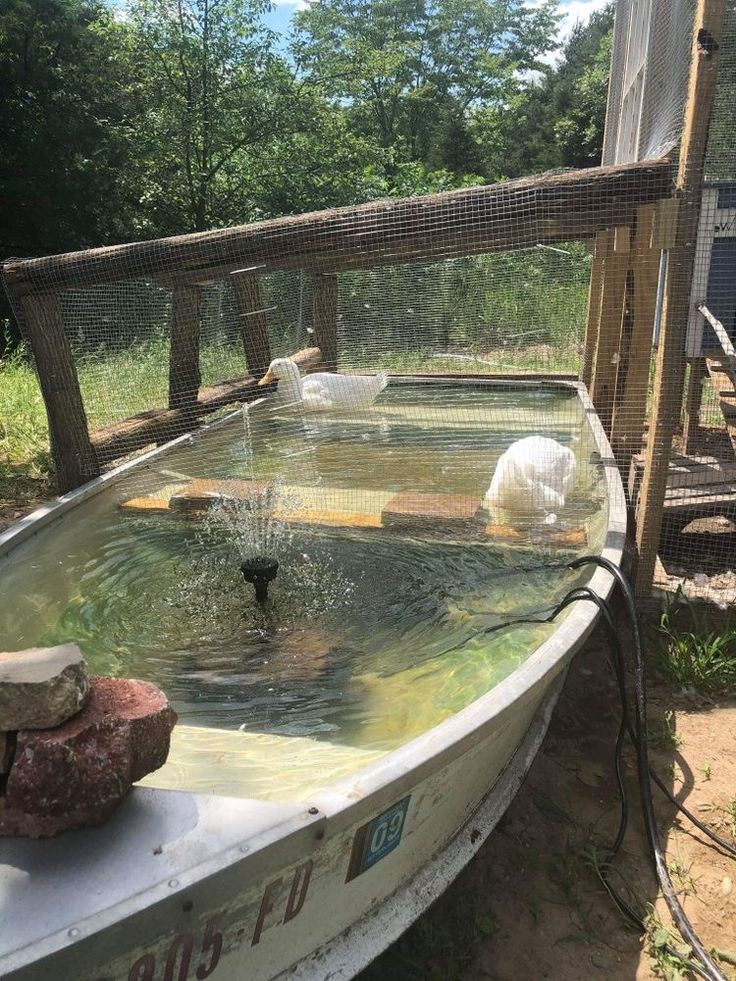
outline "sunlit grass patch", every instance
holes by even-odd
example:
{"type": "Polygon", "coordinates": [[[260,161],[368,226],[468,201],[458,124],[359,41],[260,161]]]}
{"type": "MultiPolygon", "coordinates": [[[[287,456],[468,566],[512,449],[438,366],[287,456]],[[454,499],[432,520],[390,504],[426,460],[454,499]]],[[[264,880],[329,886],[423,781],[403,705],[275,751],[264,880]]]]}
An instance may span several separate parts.
{"type": "Polygon", "coordinates": [[[668,679],[686,689],[692,689],[703,694],[720,694],[736,692],[736,626],[727,621],[716,629],[703,614],[678,591],[662,613],[657,630],[657,642],[655,650],[657,666],[668,679]]]}

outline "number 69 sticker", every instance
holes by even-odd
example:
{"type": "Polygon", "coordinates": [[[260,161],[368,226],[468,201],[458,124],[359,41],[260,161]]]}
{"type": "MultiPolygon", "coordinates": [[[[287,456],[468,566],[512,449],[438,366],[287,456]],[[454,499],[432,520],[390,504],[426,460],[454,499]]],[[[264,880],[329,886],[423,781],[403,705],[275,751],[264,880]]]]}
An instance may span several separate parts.
{"type": "Polygon", "coordinates": [[[369,869],[396,848],[400,842],[410,801],[410,795],[402,800],[358,829],[355,835],[346,882],[350,881],[369,869]]]}

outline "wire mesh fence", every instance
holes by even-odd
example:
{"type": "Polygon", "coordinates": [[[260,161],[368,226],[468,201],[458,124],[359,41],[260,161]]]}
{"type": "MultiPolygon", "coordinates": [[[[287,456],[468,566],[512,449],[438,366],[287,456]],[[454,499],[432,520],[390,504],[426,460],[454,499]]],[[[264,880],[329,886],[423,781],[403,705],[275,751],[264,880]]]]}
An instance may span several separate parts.
{"type": "MultiPolygon", "coordinates": [[[[215,471],[188,472],[189,481],[243,478],[222,470],[235,430],[211,425],[240,403],[261,403],[262,396],[280,411],[298,401],[302,410],[279,423],[302,486],[324,486],[303,422],[329,412],[351,412],[357,422],[377,419],[377,406],[407,405],[405,377],[444,376],[443,386],[432,388],[431,418],[442,402],[450,419],[462,399],[452,386],[456,378],[583,380],[609,438],[636,521],[644,584],[656,573],[688,574],[693,590],[727,604],[736,598],[733,519],[736,506],[733,356],[722,339],[736,339],[736,142],[733,137],[734,4],[620,0],[617,7],[603,167],[270,221],[234,229],[6,264],[4,281],[33,351],[49,413],[51,441],[61,490],[70,488],[129,457],[207,426],[215,471]],[[297,380],[269,364],[292,358],[299,369],[297,380]],[[724,335],[695,307],[704,303],[724,335]]],[[[541,402],[512,409],[506,387],[497,421],[505,436],[483,462],[489,481],[503,451],[523,437],[563,432],[541,402]]],[[[426,461],[389,485],[392,491],[439,494],[453,469],[432,473],[426,461]]],[[[571,434],[590,450],[577,410],[569,406],[571,434]]],[[[365,513],[355,493],[339,510],[365,513]]],[[[470,447],[461,466],[477,470],[470,447]]],[[[421,429],[422,410],[415,408],[411,424],[421,429]]],[[[317,457],[338,459],[321,445],[317,457]]]]}

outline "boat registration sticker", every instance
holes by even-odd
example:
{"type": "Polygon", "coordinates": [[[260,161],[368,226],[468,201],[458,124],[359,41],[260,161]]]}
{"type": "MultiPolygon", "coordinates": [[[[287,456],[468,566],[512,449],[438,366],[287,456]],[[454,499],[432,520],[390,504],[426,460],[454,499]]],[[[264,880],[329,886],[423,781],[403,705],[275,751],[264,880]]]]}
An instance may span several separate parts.
{"type": "Polygon", "coordinates": [[[397,847],[401,840],[411,797],[409,795],[358,829],[355,835],[346,882],[350,881],[372,867],[397,847]]]}

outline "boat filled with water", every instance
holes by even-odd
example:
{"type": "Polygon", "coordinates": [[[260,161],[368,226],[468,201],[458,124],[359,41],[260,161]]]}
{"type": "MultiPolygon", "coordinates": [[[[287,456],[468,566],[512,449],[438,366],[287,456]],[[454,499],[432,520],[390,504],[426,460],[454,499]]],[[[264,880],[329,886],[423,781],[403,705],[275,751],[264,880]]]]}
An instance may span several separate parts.
{"type": "Polygon", "coordinates": [[[0,869],[4,924],[0,962],[7,978],[130,981],[351,977],[387,946],[437,897],[479,848],[513,797],[541,741],[568,664],[596,622],[595,605],[578,602],[547,623],[545,617],[572,587],[585,583],[605,598],[613,587],[608,573],[593,566],[568,568],[570,560],[589,553],[619,562],[625,531],[623,493],[608,443],[583,386],[572,382],[522,382],[401,376],[377,386],[369,405],[331,404],[328,411],[307,411],[271,394],[112,470],[24,520],[0,538],[0,573],[8,587],[0,598],[1,646],[9,651],[76,643],[94,675],[142,679],[161,688],[178,715],[167,763],[138,782],[108,823],[46,840],[4,839],[0,869]],[[545,486],[521,483],[505,497],[522,448],[538,460],[551,445],[568,470],[545,486]],[[276,559],[275,577],[258,591],[244,578],[247,559],[267,552],[276,559]]]}

